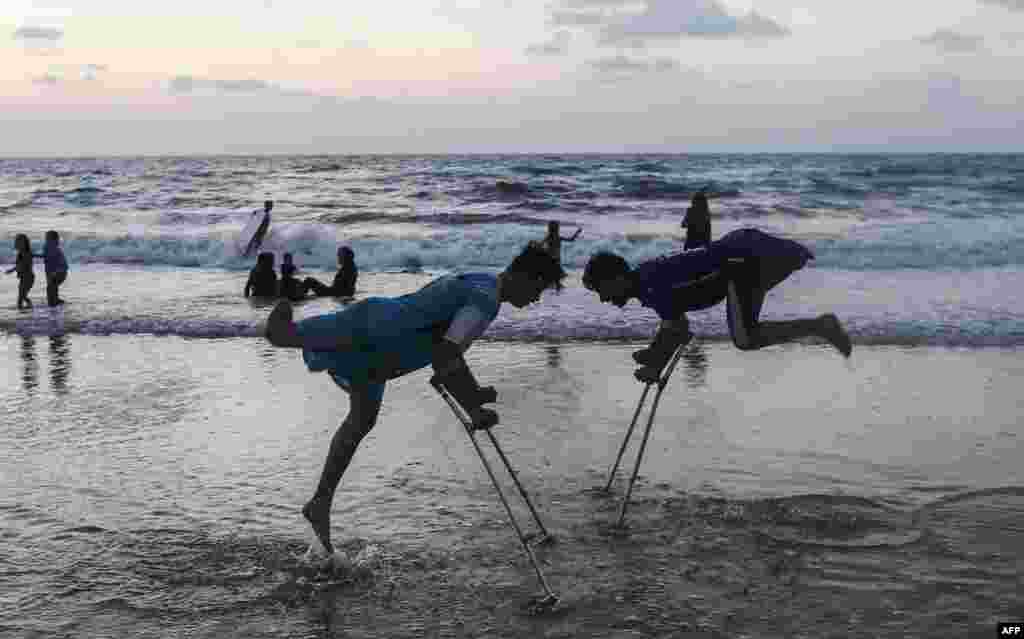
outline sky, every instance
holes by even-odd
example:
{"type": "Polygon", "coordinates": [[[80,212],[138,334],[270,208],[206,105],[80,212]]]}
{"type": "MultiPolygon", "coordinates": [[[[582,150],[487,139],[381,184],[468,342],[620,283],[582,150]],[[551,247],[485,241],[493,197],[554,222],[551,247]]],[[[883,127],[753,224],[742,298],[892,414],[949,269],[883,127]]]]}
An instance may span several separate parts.
{"type": "Polygon", "coordinates": [[[44,156],[317,153],[801,152],[1024,152],[1024,0],[799,0],[375,0],[368,2],[325,0],[177,0],[167,3],[118,0],[4,0],[0,5],[0,147],[2,156],[44,156]]]}

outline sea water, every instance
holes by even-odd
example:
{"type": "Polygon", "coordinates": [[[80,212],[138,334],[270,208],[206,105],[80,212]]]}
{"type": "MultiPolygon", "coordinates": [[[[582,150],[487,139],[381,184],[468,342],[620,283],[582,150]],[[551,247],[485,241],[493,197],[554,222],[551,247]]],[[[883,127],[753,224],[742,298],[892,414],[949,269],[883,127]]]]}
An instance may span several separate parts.
{"type": "MultiPolygon", "coordinates": [[[[1024,156],[762,156],[274,157],[0,160],[0,260],[13,265],[13,235],[25,231],[39,253],[46,229],[59,230],[71,269],[60,309],[47,309],[39,262],[33,311],[15,310],[16,278],[0,279],[0,380],[0,637],[664,636],[692,632],[715,636],[964,636],[1023,614],[1019,533],[1024,521],[1019,385],[1024,338],[1022,192],[1024,156]],[[304,557],[311,542],[299,516],[348,401],[326,376],[306,373],[297,352],[272,348],[259,336],[269,303],[240,296],[251,261],[234,253],[233,236],[264,199],[276,200],[267,250],[292,253],[303,274],[330,280],[338,244],[352,245],[361,272],[356,296],[404,294],[453,269],[499,270],[553,218],[581,238],[562,247],[568,286],[526,310],[505,309],[469,356],[482,381],[500,389],[498,436],[559,543],[537,554],[565,605],[554,616],[535,618],[520,607],[539,587],[466,436],[420,372],[389,384],[379,425],[361,446],[334,503],[333,533],[340,552],[371,567],[349,578],[319,580],[304,557]],[[628,453],[612,497],[598,496],[641,390],[632,379],[631,343],[649,337],[657,321],[647,308],[610,308],[579,286],[580,271],[592,251],[614,249],[633,263],[681,248],[679,223],[693,191],[710,192],[714,236],[749,225],[805,242],[817,259],[770,294],[763,316],[778,319],[834,311],[849,325],[857,348],[849,366],[827,347],[796,345],[743,354],[730,348],[722,308],[693,314],[697,337],[662,401],[623,539],[609,534],[632,458],[628,453]]],[[[342,301],[318,298],[296,306],[299,317],[343,308],[342,301]]],[[[506,480],[505,489],[523,523],[531,519],[506,480]]]]}

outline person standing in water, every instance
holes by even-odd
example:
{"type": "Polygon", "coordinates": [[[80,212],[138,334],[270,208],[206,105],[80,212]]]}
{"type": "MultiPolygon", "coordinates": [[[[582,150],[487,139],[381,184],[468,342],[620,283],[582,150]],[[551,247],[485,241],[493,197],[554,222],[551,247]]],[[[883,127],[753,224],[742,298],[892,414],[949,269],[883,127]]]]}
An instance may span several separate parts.
{"type": "MultiPolygon", "coordinates": [[[[256,232],[249,241],[243,253],[243,257],[247,257],[253,253],[259,250],[270,224],[271,218],[271,213],[274,203],[270,200],[266,200],[264,203],[263,218],[256,232]]],[[[255,216],[261,213],[257,210],[251,214],[255,216]]]]}
{"type": "Polygon", "coordinates": [[[314,278],[308,277],[302,282],[307,291],[312,291],[315,296],[350,297],[354,295],[356,282],[358,277],[358,269],[355,263],[353,250],[347,246],[340,246],[337,252],[337,257],[339,268],[331,285],[327,286],[314,278]]]}
{"type": "Polygon", "coordinates": [[[741,350],[754,350],[807,337],[818,337],[827,341],[846,358],[852,353],[851,340],[837,317],[831,313],[812,318],[783,321],[760,321],[759,316],[766,293],[814,258],[810,250],[798,243],[748,228],[731,232],[701,249],[687,250],[643,263],[633,270],[622,256],[609,252],[599,252],[588,261],[583,276],[584,287],[598,293],[601,301],[624,307],[633,297],[657,312],[661,323],[650,347],[633,353],[633,358],[641,367],[636,372],[637,380],[647,383],[655,382],[677,348],[692,339],[686,313],[711,307],[727,299],[727,322],[734,345],[741,350]]]}
{"type": "Polygon", "coordinates": [[[66,280],[68,272],[68,265],[64,253],[60,246],[60,238],[58,232],[54,230],[46,231],[43,255],[45,272],[47,281],[47,304],[52,307],[64,304],[64,300],[59,297],[59,288],[66,280]]]}
{"type": "Polygon", "coordinates": [[[16,273],[19,280],[17,299],[17,309],[32,308],[33,304],[28,297],[28,292],[32,289],[35,279],[33,267],[33,258],[42,256],[33,254],[28,236],[20,233],[15,236],[14,245],[17,252],[15,266],[7,271],[8,274],[16,273]]]}
{"type": "Polygon", "coordinates": [[[687,229],[684,250],[704,247],[711,243],[711,225],[708,198],[703,190],[694,195],[680,227],[687,229]]]}
{"type": "Polygon", "coordinates": [[[498,423],[498,413],[482,406],[497,401],[493,389],[481,389],[462,355],[493,321],[505,301],[520,309],[539,300],[545,288],[559,288],[565,273],[543,248],[530,244],[498,275],[482,272],[443,276],[413,293],[394,298],[370,297],[338,312],[293,321],[292,304],[282,300],[268,316],[265,335],[269,342],[278,347],[302,349],[303,358],[309,371],[326,371],[337,385],[350,395],[350,411],[333,437],[315,493],[301,510],[327,552],[333,553],[330,529],[330,512],[337,487],[363,437],[375,426],[387,381],[432,364],[437,378],[470,417],[473,429],[487,429],[498,423]]]}
{"type": "Polygon", "coordinates": [[[576,232],[570,237],[560,237],[560,222],[556,221],[549,221],[547,227],[547,234],[543,244],[545,248],[556,261],[561,265],[561,242],[574,242],[581,233],[582,228],[577,228],[576,232]]]}

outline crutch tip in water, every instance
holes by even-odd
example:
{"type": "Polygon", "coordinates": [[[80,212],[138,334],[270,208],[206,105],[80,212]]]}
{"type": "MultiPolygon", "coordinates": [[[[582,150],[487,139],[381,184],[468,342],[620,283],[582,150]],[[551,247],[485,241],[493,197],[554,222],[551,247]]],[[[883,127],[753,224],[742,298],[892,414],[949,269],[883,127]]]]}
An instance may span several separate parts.
{"type": "Polygon", "coordinates": [[[520,309],[538,301],[546,288],[560,288],[566,273],[546,250],[529,245],[499,274],[475,273],[441,276],[417,291],[397,297],[371,297],[332,313],[294,320],[292,307],[286,300],[275,307],[267,319],[264,336],[274,346],[300,349],[308,370],[328,373],[336,384],[350,396],[350,411],[332,438],[316,490],[301,510],[327,554],[335,552],[331,539],[331,507],[338,486],[360,442],[375,427],[387,381],[431,365],[435,368],[434,387],[443,388],[467,415],[466,426],[471,435],[481,429],[493,438],[489,429],[499,422],[497,412],[483,405],[495,402],[498,394],[490,387],[479,387],[464,358],[465,351],[486,330],[505,301],[520,309]]]}
{"type": "Polygon", "coordinates": [[[852,354],[852,341],[838,318],[830,312],[817,317],[778,321],[761,321],[760,314],[767,293],[814,258],[810,250],[794,241],[774,236],[752,228],[733,231],[703,247],[657,258],[631,268],[624,258],[611,252],[600,252],[591,257],[584,270],[583,285],[597,293],[601,301],[624,307],[632,298],[656,311],[661,322],[650,346],[634,353],[633,358],[639,367],[635,372],[636,379],[646,385],[608,480],[608,490],[651,386],[657,383],[658,387],[619,520],[621,524],[661,394],[683,348],[692,338],[686,313],[706,309],[725,301],[727,325],[734,345],[741,350],[753,350],[810,337],[821,339],[847,358],[852,354]]]}

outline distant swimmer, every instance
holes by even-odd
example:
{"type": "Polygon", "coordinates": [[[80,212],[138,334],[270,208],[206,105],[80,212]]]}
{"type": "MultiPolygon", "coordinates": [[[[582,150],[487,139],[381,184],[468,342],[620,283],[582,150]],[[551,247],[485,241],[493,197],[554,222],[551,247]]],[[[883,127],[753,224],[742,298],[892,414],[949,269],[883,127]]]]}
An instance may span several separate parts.
{"type": "Polygon", "coordinates": [[[565,237],[560,236],[560,223],[557,221],[548,221],[547,234],[544,243],[545,248],[553,258],[561,265],[561,242],[574,242],[578,237],[583,229],[577,228],[576,232],[571,236],[565,237]]]}
{"type": "MultiPolygon", "coordinates": [[[[258,251],[265,237],[271,221],[271,213],[274,203],[270,200],[265,200],[262,214],[258,210],[253,212],[251,216],[262,216],[261,221],[251,236],[244,241],[247,241],[242,257],[246,257],[258,251]]],[[[248,224],[243,233],[246,233],[249,228],[248,224]]]]}
{"type": "Polygon", "coordinates": [[[274,254],[270,252],[263,252],[258,255],[256,265],[251,270],[244,288],[244,296],[267,297],[278,297],[278,285],[277,276],[274,269],[274,254]]]}
{"type": "Polygon", "coordinates": [[[686,239],[684,246],[685,250],[707,246],[711,241],[711,228],[710,211],[707,196],[703,190],[694,195],[680,227],[687,229],[686,239]]]}
{"type": "Polygon", "coordinates": [[[327,286],[314,278],[308,277],[303,281],[303,285],[316,296],[350,297],[354,295],[356,282],[358,277],[358,270],[354,258],[354,252],[349,246],[340,246],[337,252],[337,257],[339,268],[331,285],[327,286]]]}
{"type": "Polygon", "coordinates": [[[498,413],[483,406],[497,401],[495,392],[480,387],[462,355],[495,319],[504,301],[520,309],[539,300],[544,289],[560,286],[565,273],[546,251],[534,245],[528,245],[501,274],[473,273],[442,276],[415,292],[395,298],[371,297],[335,313],[310,317],[294,323],[292,304],[282,300],[267,318],[266,337],[275,347],[300,348],[309,371],[326,371],[350,397],[350,413],[333,436],[317,489],[302,511],[327,552],[333,553],[330,530],[330,511],[337,487],[359,444],[376,423],[387,381],[432,364],[438,380],[472,420],[472,429],[487,429],[498,423],[498,413]]]}
{"type": "Polygon", "coordinates": [[[587,289],[597,292],[601,300],[622,307],[635,297],[644,306],[653,308],[662,321],[651,346],[633,354],[634,359],[641,367],[636,372],[637,380],[654,383],[677,348],[692,339],[686,313],[711,307],[727,300],[727,320],[733,342],[740,350],[753,350],[815,336],[825,340],[847,358],[852,352],[851,340],[835,314],[825,314],[815,318],[780,321],[759,321],[759,315],[767,292],[805,265],[814,255],[799,243],[748,228],[734,231],[700,249],[686,251],[645,262],[632,270],[624,258],[611,252],[599,252],[591,258],[585,268],[583,282],[587,289]]]}

